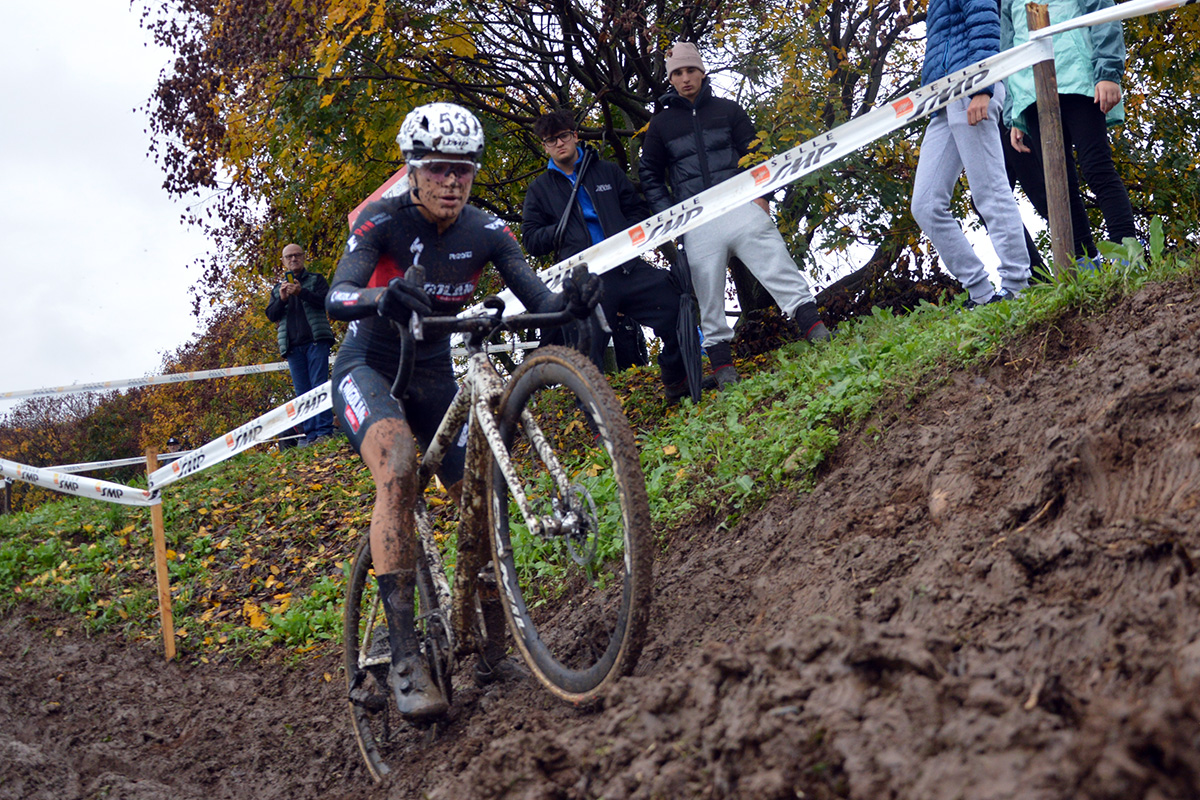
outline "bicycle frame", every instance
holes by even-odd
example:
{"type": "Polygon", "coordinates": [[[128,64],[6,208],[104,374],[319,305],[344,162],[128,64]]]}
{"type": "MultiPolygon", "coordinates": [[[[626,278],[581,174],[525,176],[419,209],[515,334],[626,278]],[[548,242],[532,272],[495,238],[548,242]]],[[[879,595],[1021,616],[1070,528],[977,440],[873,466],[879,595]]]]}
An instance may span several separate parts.
{"type": "MultiPolygon", "coordinates": [[[[534,515],[500,434],[496,412],[506,384],[480,344],[469,343],[467,374],[421,460],[418,470],[418,494],[415,515],[420,547],[437,598],[436,608],[419,610],[421,618],[439,624],[449,643],[450,670],[459,657],[482,651],[487,637],[475,604],[486,565],[490,559],[487,531],[490,466],[494,457],[530,530],[545,535],[553,535],[576,522],[574,510],[565,509],[552,520],[534,515]],[[454,441],[465,434],[467,447],[461,496],[454,584],[452,589],[443,559],[434,536],[432,520],[423,493],[454,441]]],[[[521,415],[526,431],[564,497],[569,495],[569,480],[531,414],[527,410],[521,415]]],[[[362,667],[384,662],[388,656],[369,657],[367,650],[371,637],[365,635],[360,646],[359,662],[362,667]]],[[[378,616],[379,598],[374,599],[368,618],[368,631],[373,629],[378,616]]]]}

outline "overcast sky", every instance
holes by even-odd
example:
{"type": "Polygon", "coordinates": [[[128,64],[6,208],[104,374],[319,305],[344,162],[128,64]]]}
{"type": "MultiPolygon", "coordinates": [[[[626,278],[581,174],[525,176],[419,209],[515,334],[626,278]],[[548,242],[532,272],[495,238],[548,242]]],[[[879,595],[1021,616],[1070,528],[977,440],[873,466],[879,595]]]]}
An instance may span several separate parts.
{"type": "MultiPolygon", "coordinates": [[[[3,335],[0,392],[157,374],[164,354],[187,342],[198,327],[190,311],[188,288],[199,276],[189,265],[208,250],[203,236],[178,222],[183,209],[162,190],[162,172],[147,155],[146,116],[133,110],[145,104],[171,54],[152,45],[128,0],[62,0],[52,5],[24,2],[3,2],[3,25],[9,33],[0,54],[0,324],[3,335]]],[[[0,401],[0,415],[15,403],[0,401]]]]}

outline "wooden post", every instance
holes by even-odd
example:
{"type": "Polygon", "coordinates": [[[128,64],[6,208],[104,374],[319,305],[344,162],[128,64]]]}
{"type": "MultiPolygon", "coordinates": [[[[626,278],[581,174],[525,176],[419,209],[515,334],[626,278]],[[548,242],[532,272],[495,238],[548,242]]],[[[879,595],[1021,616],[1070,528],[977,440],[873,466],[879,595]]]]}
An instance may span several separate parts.
{"type": "Polygon", "coordinates": [[[6,514],[10,513],[11,505],[11,490],[12,482],[6,478],[4,480],[4,487],[2,505],[0,505],[0,514],[6,514]]]}
{"type": "MultiPolygon", "coordinates": [[[[160,502],[153,504],[151,509],[155,566],[160,616],[166,661],[174,660],[176,653],[172,606],[166,552],[163,510],[160,497],[160,502]]],[[[157,449],[150,447],[145,450],[148,476],[159,468],[157,449]]]]}
{"type": "MultiPolygon", "coordinates": [[[[1060,105],[1054,60],[1039,62],[1033,66],[1037,99],[1037,110],[1040,129],[1044,172],[1047,195],[1054,270],[1073,271],[1074,240],[1070,208],[1060,105]]],[[[1030,2],[1026,4],[1028,28],[1032,31],[1050,26],[1048,5],[1030,2]]]]}

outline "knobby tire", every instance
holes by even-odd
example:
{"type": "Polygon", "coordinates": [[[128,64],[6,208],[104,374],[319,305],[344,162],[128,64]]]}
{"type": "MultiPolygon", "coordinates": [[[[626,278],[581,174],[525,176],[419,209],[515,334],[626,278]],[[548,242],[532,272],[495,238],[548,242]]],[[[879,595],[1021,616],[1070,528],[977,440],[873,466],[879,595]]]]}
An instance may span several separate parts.
{"type": "Polygon", "coordinates": [[[535,676],[554,694],[577,705],[592,702],[617,679],[633,671],[644,643],[651,598],[651,538],[648,500],[634,435],[609,384],[586,357],[574,350],[547,346],[527,358],[513,375],[501,399],[498,414],[501,436],[537,515],[552,516],[556,501],[562,508],[562,493],[546,475],[547,469],[537,454],[522,420],[522,410],[530,410],[567,475],[575,503],[595,525],[587,537],[567,543],[562,536],[539,536],[528,531],[498,464],[493,461],[489,520],[492,546],[506,616],[517,647],[535,676]],[[596,557],[584,566],[577,560],[590,549],[595,545],[596,557]]]}

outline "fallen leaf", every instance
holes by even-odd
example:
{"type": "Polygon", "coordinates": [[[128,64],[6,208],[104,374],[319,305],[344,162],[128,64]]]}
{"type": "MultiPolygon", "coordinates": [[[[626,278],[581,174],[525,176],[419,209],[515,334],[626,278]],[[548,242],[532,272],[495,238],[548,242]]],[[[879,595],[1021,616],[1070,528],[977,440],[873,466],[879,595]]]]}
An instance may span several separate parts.
{"type": "Polygon", "coordinates": [[[243,614],[246,618],[250,627],[256,630],[263,630],[267,628],[267,618],[260,608],[250,600],[245,600],[243,607],[243,614]]]}

